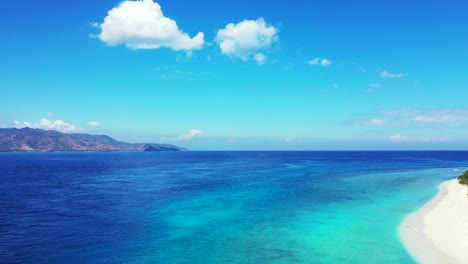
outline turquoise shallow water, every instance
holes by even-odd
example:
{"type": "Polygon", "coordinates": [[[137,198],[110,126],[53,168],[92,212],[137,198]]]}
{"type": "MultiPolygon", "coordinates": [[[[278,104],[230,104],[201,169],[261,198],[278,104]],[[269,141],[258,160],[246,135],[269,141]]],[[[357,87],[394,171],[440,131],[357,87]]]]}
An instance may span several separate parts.
{"type": "Polygon", "coordinates": [[[57,263],[334,263],[414,263],[402,245],[397,232],[398,226],[405,216],[420,207],[437,193],[438,184],[459,174],[467,165],[468,152],[187,152],[181,153],[68,153],[26,154],[0,154],[0,174],[3,180],[0,190],[0,257],[8,262],[57,263]]]}

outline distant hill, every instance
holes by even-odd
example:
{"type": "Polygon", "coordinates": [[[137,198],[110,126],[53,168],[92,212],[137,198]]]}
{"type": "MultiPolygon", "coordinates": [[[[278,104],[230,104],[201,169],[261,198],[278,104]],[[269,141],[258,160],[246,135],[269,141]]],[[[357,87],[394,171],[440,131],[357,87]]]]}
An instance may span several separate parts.
{"type": "Polygon", "coordinates": [[[106,135],[94,135],[78,133],[74,134],[61,133],[57,131],[27,128],[18,129],[14,128],[5,128],[0,130],[0,152],[27,152],[25,151],[38,152],[65,151],[184,151],[188,149],[168,144],[136,143],[128,143],[116,140],[106,135]]]}

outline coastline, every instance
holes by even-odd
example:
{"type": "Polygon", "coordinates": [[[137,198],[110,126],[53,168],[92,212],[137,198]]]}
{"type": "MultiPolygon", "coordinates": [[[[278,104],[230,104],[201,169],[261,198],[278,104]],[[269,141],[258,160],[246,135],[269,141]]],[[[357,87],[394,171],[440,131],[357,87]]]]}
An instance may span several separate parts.
{"type": "Polygon", "coordinates": [[[399,228],[399,235],[404,245],[412,257],[419,263],[435,264],[438,263],[468,263],[468,190],[467,186],[462,185],[455,179],[441,183],[439,187],[439,191],[437,195],[420,209],[405,218],[399,228]]]}

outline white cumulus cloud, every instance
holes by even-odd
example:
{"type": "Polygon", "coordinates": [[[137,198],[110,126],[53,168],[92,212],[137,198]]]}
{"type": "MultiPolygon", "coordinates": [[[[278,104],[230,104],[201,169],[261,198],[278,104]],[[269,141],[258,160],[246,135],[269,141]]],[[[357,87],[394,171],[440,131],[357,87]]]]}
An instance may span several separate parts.
{"type": "Polygon", "coordinates": [[[174,50],[186,50],[186,51],[203,48],[204,40],[204,34],[200,32],[192,38],[186,33],[180,30],[176,22],[164,15],[159,4],[150,0],[137,1],[123,1],[116,7],[110,10],[102,23],[97,26],[102,30],[98,36],[102,41],[111,46],[123,44],[132,49],[156,49],[161,47],[165,47],[174,50]]]}
{"type": "Polygon", "coordinates": [[[274,26],[268,25],[263,18],[259,18],[256,20],[245,20],[236,24],[232,23],[228,24],[225,28],[218,30],[217,34],[215,39],[219,46],[222,53],[230,57],[236,57],[246,61],[252,58],[262,64],[266,59],[265,55],[262,52],[270,49],[272,43],[278,40],[278,31],[274,26]]]}
{"type": "Polygon", "coordinates": [[[54,130],[62,132],[81,132],[85,130],[74,125],[66,122],[62,120],[59,120],[51,121],[45,118],[42,118],[40,122],[41,123],[33,123],[26,121],[14,121],[14,127],[17,128],[25,128],[25,127],[42,129],[49,130],[54,130]]]}
{"type": "Polygon", "coordinates": [[[311,60],[307,61],[307,64],[312,65],[318,65],[324,67],[326,67],[331,65],[334,63],[331,60],[327,59],[322,59],[317,57],[311,60]]]}
{"type": "Polygon", "coordinates": [[[385,70],[380,72],[380,76],[381,78],[385,78],[396,79],[404,77],[404,74],[400,73],[391,73],[385,70]]]}
{"type": "Polygon", "coordinates": [[[185,134],[175,137],[161,137],[161,140],[166,141],[187,141],[191,140],[198,135],[202,134],[205,132],[196,129],[192,129],[189,133],[185,134]]]}

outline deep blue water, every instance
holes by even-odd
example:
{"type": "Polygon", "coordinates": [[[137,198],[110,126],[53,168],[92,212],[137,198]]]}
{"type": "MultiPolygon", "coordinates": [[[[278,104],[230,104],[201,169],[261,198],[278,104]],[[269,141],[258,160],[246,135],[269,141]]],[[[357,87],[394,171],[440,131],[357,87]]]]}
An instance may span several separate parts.
{"type": "Polygon", "coordinates": [[[399,241],[397,228],[404,216],[420,207],[437,193],[438,184],[459,174],[468,166],[468,152],[427,152],[164,152],[142,153],[0,153],[0,262],[5,263],[414,263],[399,241]]]}

